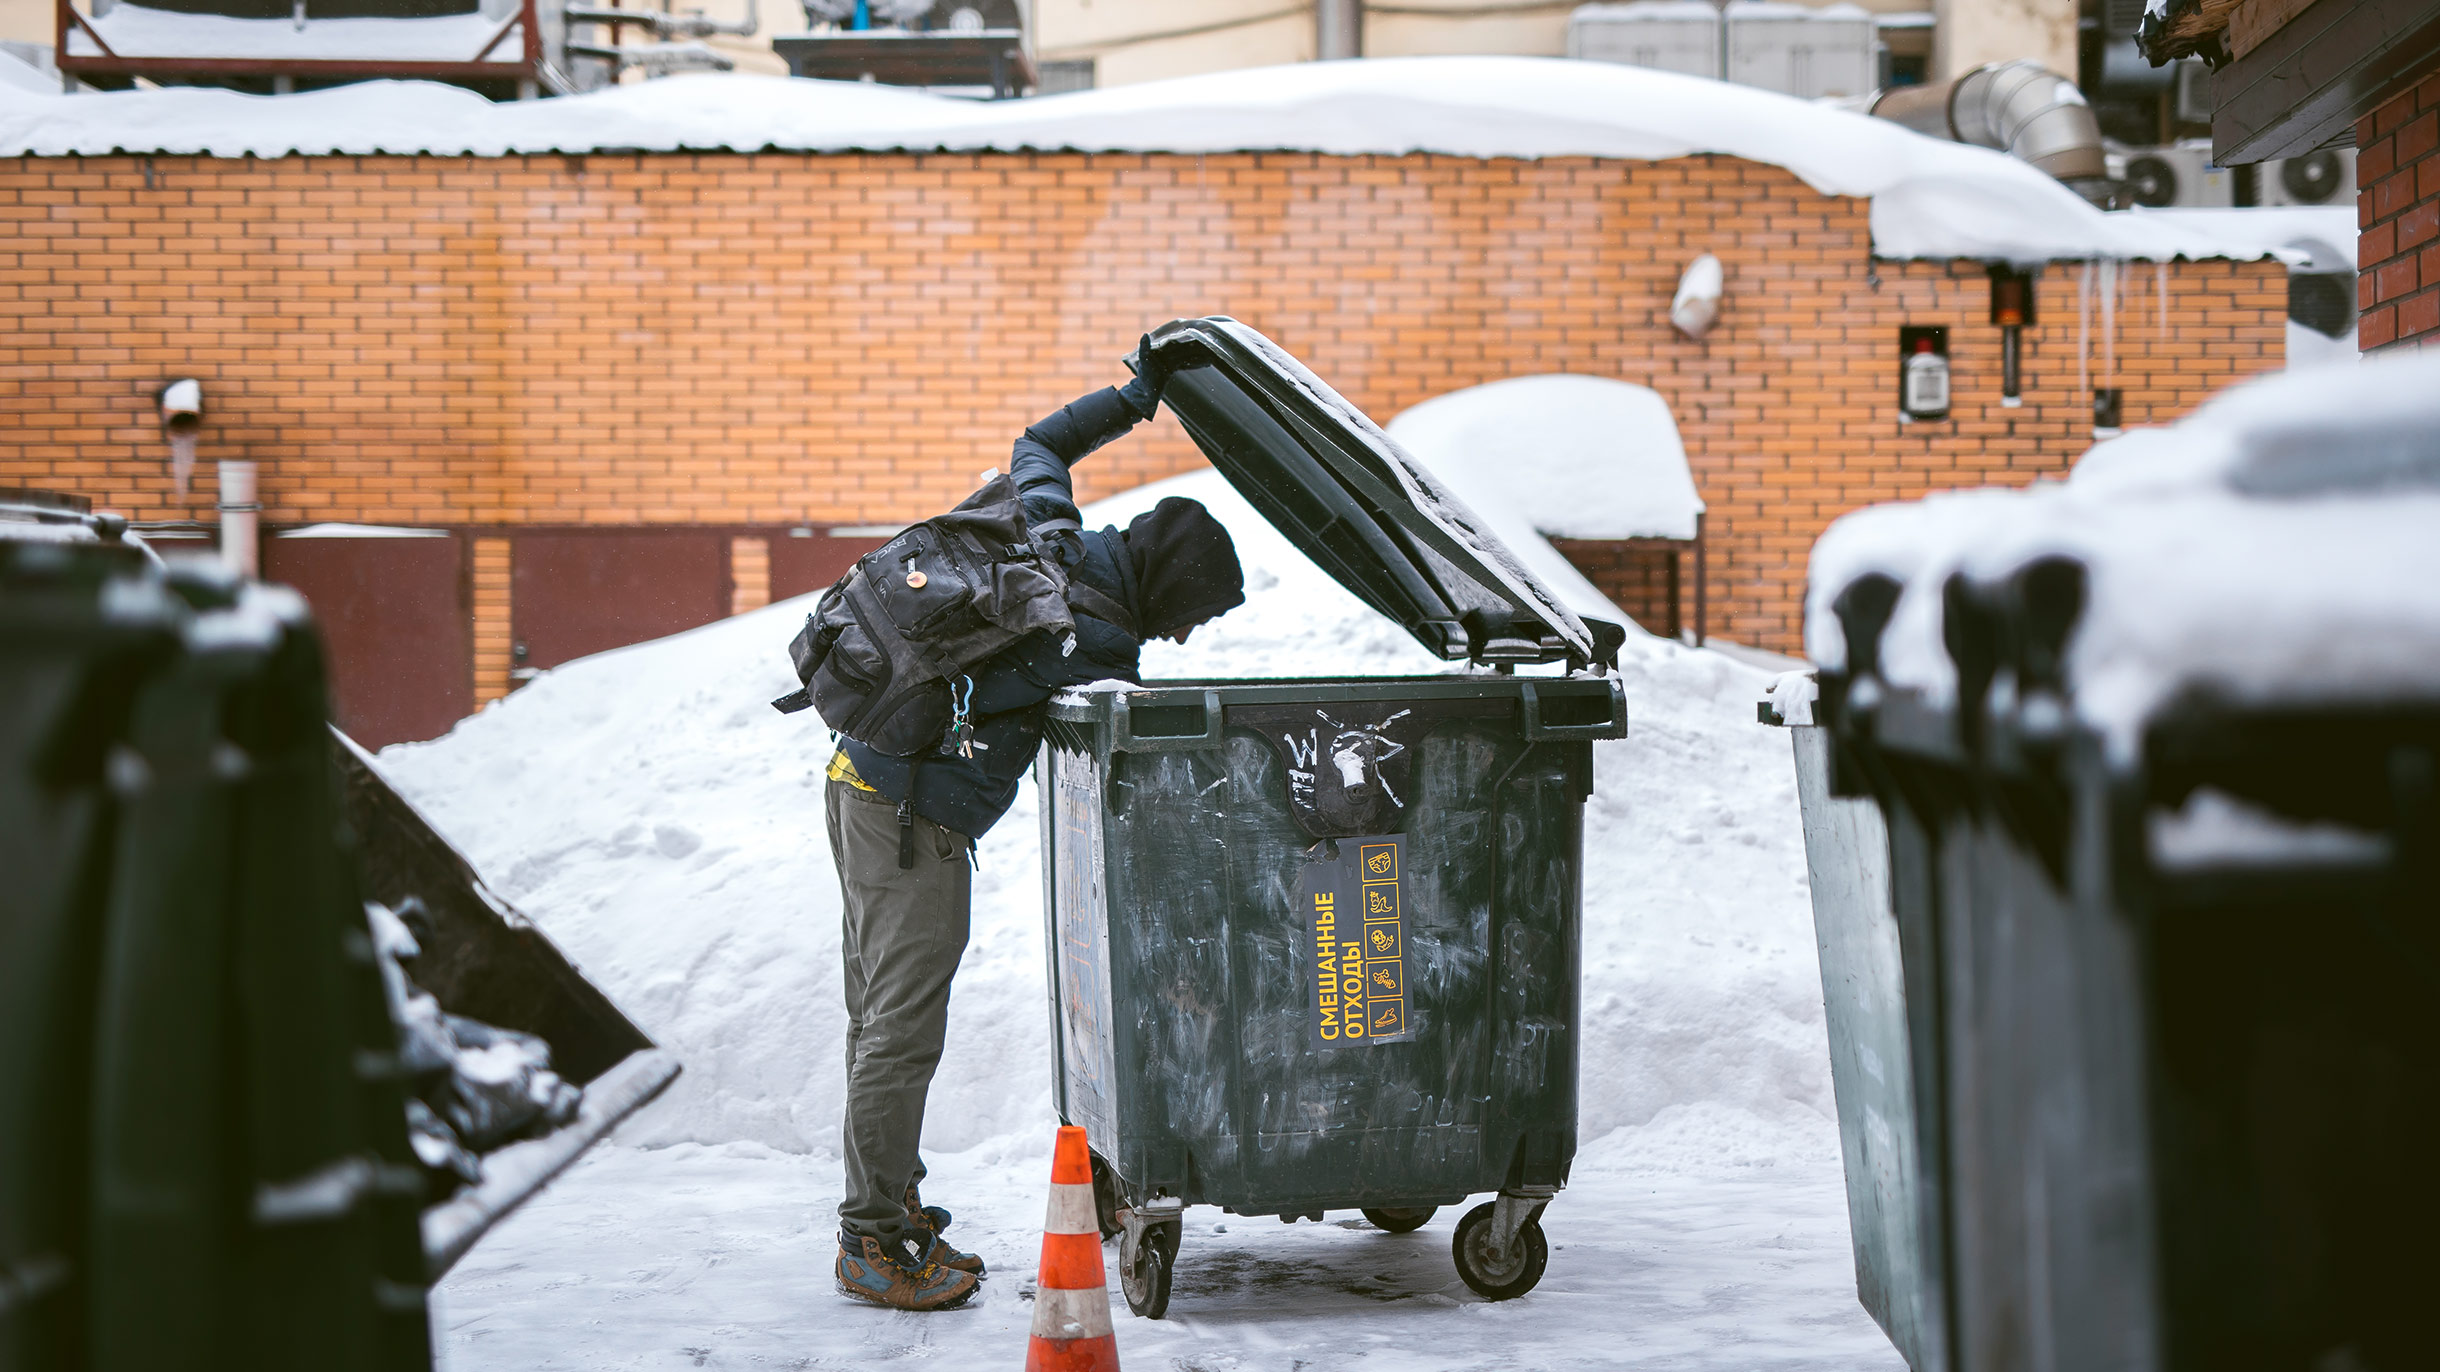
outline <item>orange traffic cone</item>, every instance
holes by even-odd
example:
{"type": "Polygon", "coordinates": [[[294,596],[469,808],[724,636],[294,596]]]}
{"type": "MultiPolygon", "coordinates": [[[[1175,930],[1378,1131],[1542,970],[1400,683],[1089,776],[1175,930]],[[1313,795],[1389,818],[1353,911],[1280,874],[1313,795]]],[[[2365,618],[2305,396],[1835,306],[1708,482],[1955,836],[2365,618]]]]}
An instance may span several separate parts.
{"type": "Polygon", "coordinates": [[[1062,1126],[1057,1134],[1039,1277],[1025,1372],[1119,1372],[1085,1132],[1081,1127],[1062,1126]]]}

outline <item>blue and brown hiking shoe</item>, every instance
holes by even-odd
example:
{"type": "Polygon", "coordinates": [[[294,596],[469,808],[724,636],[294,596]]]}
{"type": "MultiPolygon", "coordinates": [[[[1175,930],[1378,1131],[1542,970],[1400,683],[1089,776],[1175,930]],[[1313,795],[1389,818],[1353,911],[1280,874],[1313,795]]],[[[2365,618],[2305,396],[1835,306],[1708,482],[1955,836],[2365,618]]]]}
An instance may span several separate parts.
{"type": "Polygon", "coordinates": [[[922,1312],[955,1308],[970,1299],[980,1287],[978,1276],[942,1266],[930,1256],[936,1245],[922,1231],[894,1240],[840,1231],[840,1251],[835,1271],[838,1291],[853,1299],[893,1309],[922,1312]]]}
{"type": "Polygon", "coordinates": [[[981,1277],[986,1274],[986,1264],[980,1256],[963,1252],[948,1244],[941,1236],[951,1223],[951,1212],[941,1207],[922,1205],[916,1187],[910,1186],[904,1198],[908,1221],[913,1228],[931,1238],[934,1244],[932,1260],[942,1266],[981,1277]]]}

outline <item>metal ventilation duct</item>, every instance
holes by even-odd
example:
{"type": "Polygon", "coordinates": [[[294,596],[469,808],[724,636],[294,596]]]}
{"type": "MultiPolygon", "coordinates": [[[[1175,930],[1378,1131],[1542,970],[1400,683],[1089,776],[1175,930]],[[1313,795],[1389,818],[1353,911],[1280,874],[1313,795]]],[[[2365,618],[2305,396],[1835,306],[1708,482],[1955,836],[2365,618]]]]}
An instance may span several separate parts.
{"type": "Polygon", "coordinates": [[[2064,182],[2102,185],[2108,176],[2099,124],[2075,83],[2029,59],[1982,65],[1944,83],[1888,89],[1873,98],[1868,112],[1928,135],[2007,152],[2064,182]]]}

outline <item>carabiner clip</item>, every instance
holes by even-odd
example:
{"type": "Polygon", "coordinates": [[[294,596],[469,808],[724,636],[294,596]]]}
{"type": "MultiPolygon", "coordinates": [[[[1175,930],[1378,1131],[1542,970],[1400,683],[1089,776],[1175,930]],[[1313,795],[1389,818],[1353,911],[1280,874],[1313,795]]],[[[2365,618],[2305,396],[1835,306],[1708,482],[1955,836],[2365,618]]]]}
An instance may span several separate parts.
{"type": "Polygon", "coordinates": [[[970,676],[962,675],[949,682],[952,699],[953,715],[950,728],[950,733],[960,755],[970,759],[973,755],[973,726],[970,708],[973,684],[970,676]]]}

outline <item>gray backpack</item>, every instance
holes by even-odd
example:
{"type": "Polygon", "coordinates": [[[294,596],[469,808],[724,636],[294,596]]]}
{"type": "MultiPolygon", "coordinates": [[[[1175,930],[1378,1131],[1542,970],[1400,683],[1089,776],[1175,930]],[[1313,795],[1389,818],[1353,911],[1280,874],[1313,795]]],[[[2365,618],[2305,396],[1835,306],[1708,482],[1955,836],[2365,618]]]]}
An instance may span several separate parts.
{"type": "Polygon", "coordinates": [[[784,714],[813,707],[833,729],[882,753],[910,757],[948,742],[961,745],[972,724],[965,707],[971,669],[1037,629],[1052,631],[1073,651],[1072,595],[1091,613],[1125,625],[1124,612],[1088,587],[1069,585],[1064,568],[1042,540],[1070,520],[1030,530],[1012,479],[1001,474],[945,514],[914,524],[859,560],[822,598],[788,649],[802,688],[771,703],[784,714]]]}

